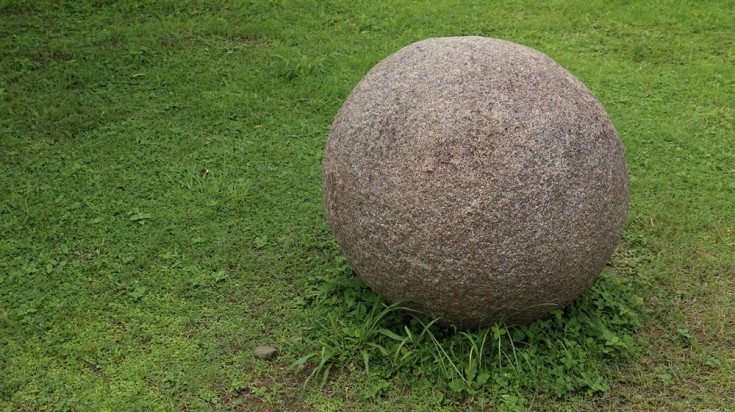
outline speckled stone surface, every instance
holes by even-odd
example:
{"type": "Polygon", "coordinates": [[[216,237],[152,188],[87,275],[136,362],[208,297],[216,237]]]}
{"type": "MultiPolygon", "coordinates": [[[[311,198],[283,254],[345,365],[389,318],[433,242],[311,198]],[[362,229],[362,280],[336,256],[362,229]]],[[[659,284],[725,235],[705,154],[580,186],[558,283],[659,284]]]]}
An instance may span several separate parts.
{"type": "Polygon", "coordinates": [[[445,323],[471,329],[499,320],[514,324],[527,323],[575,300],[594,280],[609,259],[620,238],[626,218],[629,191],[623,146],[603,107],[581,82],[543,53],[506,41],[480,37],[432,38],[409,45],[378,63],[359,83],[344,104],[332,126],[323,160],[323,191],[325,207],[337,241],[356,272],[385,300],[406,302],[445,323]]]}
{"type": "Polygon", "coordinates": [[[256,358],[260,359],[271,360],[275,358],[279,353],[277,349],[271,346],[257,346],[254,351],[256,358]]]}

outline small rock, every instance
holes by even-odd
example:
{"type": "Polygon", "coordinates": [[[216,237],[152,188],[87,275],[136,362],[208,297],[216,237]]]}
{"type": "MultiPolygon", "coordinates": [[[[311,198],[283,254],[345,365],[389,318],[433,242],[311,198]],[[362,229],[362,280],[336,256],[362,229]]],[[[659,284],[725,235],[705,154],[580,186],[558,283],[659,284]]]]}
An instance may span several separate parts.
{"type": "Polygon", "coordinates": [[[260,359],[270,360],[278,355],[278,350],[271,346],[257,346],[255,349],[255,356],[260,359]]]}

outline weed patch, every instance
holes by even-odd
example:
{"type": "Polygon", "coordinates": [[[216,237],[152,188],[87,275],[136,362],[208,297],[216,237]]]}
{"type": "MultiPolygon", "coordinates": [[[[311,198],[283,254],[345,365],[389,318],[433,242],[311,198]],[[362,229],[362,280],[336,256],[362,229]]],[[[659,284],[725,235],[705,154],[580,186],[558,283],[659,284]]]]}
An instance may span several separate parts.
{"type": "Polygon", "coordinates": [[[641,325],[642,298],[637,294],[634,281],[621,279],[605,271],[585,294],[565,309],[555,311],[550,317],[522,326],[508,326],[501,323],[476,331],[459,331],[453,328],[444,328],[396,303],[388,305],[370,290],[352,271],[343,258],[339,258],[336,266],[304,295],[299,302],[315,312],[315,317],[323,320],[316,332],[312,352],[300,358],[292,366],[298,370],[311,361],[314,365],[307,381],[318,376],[318,385],[325,386],[333,369],[341,370],[357,365],[365,375],[375,374],[386,379],[402,373],[433,379],[430,383],[442,387],[448,399],[462,400],[471,397],[487,403],[521,407],[530,403],[537,397],[563,397],[572,393],[600,394],[610,390],[610,365],[631,361],[639,354],[641,341],[635,336],[641,325]]]}

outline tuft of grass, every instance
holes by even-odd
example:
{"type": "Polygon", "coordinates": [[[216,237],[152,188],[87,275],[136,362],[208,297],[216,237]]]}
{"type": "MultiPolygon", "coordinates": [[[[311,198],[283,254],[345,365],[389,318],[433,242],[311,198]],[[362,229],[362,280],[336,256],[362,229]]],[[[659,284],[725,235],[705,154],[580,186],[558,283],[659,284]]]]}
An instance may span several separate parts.
{"type": "Polygon", "coordinates": [[[400,374],[420,377],[427,380],[426,384],[441,388],[447,398],[462,401],[471,398],[485,405],[501,405],[518,410],[541,399],[567,396],[572,393],[601,394],[610,390],[611,367],[635,360],[640,353],[641,343],[636,334],[642,326],[640,315],[643,299],[635,292],[639,286],[633,279],[623,280],[605,272],[584,295],[573,304],[529,325],[511,327],[499,323],[477,331],[458,331],[453,328],[444,328],[396,304],[387,305],[362,282],[340,257],[338,268],[314,285],[301,302],[322,313],[320,318],[325,319],[320,328],[314,330],[313,351],[296,361],[291,367],[301,370],[311,361],[315,363],[306,382],[313,376],[320,375],[319,387],[327,384],[330,372],[349,369],[387,378],[400,374]]]}

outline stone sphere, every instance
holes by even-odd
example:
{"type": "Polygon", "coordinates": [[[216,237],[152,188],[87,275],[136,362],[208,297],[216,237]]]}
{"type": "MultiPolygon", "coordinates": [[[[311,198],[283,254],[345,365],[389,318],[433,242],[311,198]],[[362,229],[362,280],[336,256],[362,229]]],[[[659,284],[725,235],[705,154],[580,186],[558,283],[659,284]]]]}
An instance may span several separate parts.
{"type": "Polygon", "coordinates": [[[629,193],[624,151],[620,139],[602,105],[578,79],[540,51],[506,41],[480,37],[431,38],[407,46],[381,61],[363,78],[348,97],[332,126],[323,159],[323,195],[328,218],[336,239],[354,270],[366,283],[389,302],[402,302],[447,325],[475,329],[501,320],[509,324],[526,324],[572,302],[590,285],[609,260],[621,236],[626,218],[629,193]]]}

